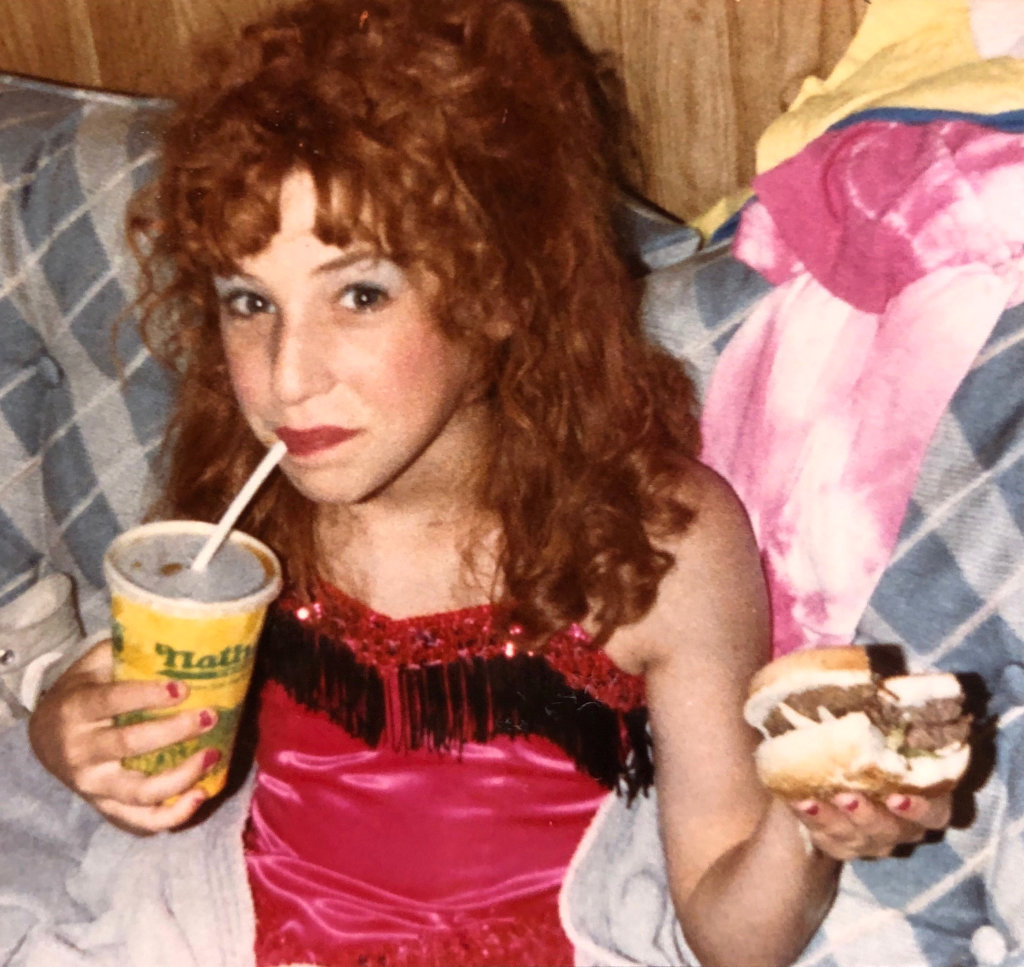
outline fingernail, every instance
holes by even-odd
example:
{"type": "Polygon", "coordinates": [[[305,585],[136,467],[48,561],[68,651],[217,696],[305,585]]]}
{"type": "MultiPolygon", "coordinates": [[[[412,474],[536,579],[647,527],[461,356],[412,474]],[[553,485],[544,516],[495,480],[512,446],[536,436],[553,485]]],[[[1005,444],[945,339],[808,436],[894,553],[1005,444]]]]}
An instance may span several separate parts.
{"type": "Polygon", "coordinates": [[[166,683],[166,689],[171,698],[178,699],[183,695],[183,688],[181,684],[174,681],[166,683]]]}
{"type": "Polygon", "coordinates": [[[856,812],[860,805],[859,800],[854,797],[838,797],[835,804],[847,812],[856,812]]]}
{"type": "Polygon", "coordinates": [[[214,715],[211,711],[203,709],[199,714],[198,719],[200,727],[205,730],[212,728],[216,720],[214,715]]]}
{"type": "Polygon", "coordinates": [[[221,752],[215,748],[208,748],[205,752],[202,761],[202,767],[204,771],[210,768],[218,762],[221,758],[221,752]]]}
{"type": "Polygon", "coordinates": [[[819,805],[813,801],[798,804],[797,808],[806,815],[811,816],[816,816],[820,811],[819,805]]]}
{"type": "Polygon", "coordinates": [[[905,795],[890,801],[890,808],[894,810],[904,812],[910,809],[912,802],[910,798],[905,795]]]}

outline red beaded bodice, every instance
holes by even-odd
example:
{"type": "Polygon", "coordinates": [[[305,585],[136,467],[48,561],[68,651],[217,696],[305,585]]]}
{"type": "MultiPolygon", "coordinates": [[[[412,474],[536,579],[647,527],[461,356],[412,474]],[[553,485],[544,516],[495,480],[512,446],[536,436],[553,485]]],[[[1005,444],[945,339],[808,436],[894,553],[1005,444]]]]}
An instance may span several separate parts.
{"type": "Polygon", "coordinates": [[[484,741],[497,735],[539,735],[556,743],[585,771],[610,788],[623,783],[633,795],[653,782],[643,679],[621,671],[602,650],[593,648],[585,631],[576,624],[551,638],[541,652],[519,651],[512,635],[499,633],[492,606],[483,605],[432,615],[395,619],[378,613],[333,587],[322,585],[312,603],[286,594],[273,609],[261,649],[261,674],[280,683],[294,699],[309,708],[323,711],[351,734],[374,746],[385,740],[394,748],[456,749],[466,741],[484,741]]]}

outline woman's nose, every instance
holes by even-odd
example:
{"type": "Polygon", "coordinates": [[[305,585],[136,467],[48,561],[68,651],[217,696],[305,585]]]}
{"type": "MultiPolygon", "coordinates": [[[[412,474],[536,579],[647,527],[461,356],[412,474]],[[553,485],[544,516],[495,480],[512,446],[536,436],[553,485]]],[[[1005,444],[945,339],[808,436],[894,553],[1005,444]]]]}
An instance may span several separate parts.
{"type": "Polygon", "coordinates": [[[303,319],[291,320],[285,318],[278,328],[272,374],[274,392],[280,402],[286,404],[294,404],[326,392],[331,386],[330,361],[327,344],[323,333],[318,333],[315,322],[303,319]]]}

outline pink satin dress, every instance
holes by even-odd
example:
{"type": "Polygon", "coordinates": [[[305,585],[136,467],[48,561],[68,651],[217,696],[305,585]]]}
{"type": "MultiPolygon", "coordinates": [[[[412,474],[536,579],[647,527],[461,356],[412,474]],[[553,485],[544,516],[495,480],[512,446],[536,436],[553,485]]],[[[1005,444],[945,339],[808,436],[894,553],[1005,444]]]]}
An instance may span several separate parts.
{"type": "Polygon", "coordinates": [[[258,773],[244,842],[257,923],[256,957],[260,967],[297,963],[383,967],[402,965],[571,964],[573,951],[558,921],[557,893],[573,852],[608,787],[620,786],[632,794],[651,782],[642,681],[619,672],[577,627],[554,639],[541,656],[515,652],[514,642],[495,634],[491,607],[393,621],[329,587],[310,606],[286,599],[267,623],[257,750],[258,773]]]}

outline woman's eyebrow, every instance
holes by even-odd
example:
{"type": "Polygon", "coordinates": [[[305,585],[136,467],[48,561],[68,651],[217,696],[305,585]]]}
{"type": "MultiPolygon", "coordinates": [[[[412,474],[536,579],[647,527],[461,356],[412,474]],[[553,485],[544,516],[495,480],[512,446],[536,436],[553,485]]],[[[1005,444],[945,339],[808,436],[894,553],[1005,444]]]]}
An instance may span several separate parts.
{"type": "Polygon", "coordinates": [[[317,275],[325,274],[344,269],[360,263],[376,264],[384,260],[370,250],[360,250],[344,254],[328,260],[314,268],[312,274],[317,275]]]}
{"type": "MultiPolygon", "coordinates": [[[[346,269],[354,265],[366,263],[369,267],[387,261],[373,251],[364,249],[343,254],[333,257],[314,267],[311,271],[311,275],[322,275],[346,269]]],[[[227,289],[238,286],[246,286],[264,288],[264,284],[256,277],[242,271],[238,271],[228,276],[213,276],[214,287],[220,290],[227,289]]]]}
{"type": "Polygon", "coordinates": [[[264,288],[259,281],[259,280],[244,273],[239,272],[228,276],[213,276],[213,282],[214,288],[219,294],[237,287],[264,288]]]}

